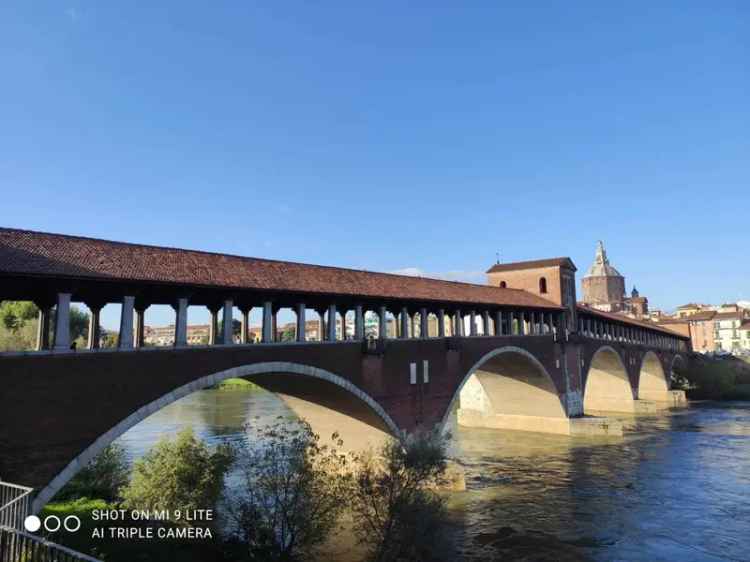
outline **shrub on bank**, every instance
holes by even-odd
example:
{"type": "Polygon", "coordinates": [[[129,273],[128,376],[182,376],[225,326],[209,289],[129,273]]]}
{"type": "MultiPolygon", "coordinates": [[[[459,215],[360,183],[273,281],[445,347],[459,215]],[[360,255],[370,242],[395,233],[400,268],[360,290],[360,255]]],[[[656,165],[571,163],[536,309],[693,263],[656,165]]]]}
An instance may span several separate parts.
{"type": "Polygon", "coordinates": [[[125,507],[132,509],[151,510],[178,510],[189,511],[213,508],[224,486],[224,477],[232,461],[233,453],[227,445],[220,445],[213,452],[203,442],[196,438],[190,427],[179,433],[174,440],[166,439],[161,440],[145,455],[134,464],[131,481],[122,493],[125,507]]]}
{"type": "Polygon", "coordinates": [[[434,489],[442,482],[447,467],[446,452],[446,438],[436,432],[426,432],[410,436],[403,443],[393,439],[386,443],[377,454],[366,455],[357,459],[352,498],[355,526],[360,541],[367,546],[370,560],[377,562],[411,561],[415,562],[439,560],[447,554],[446,544],[441,539],[441,531],[446,515],[444,500],[434,489]]]}
{"type": "Polygon", "coordinates": [[[313,433],[309,424],[303,421],[280,421],[275,424],[254,430],[257,447],[252,446],[240,454],[237,461],[241,483],[225,501],[232,527],[232,540],[250,560],[308,560],[329,536],[346,504],[349,487],[347,456],[340,449],[343,443],[334,432],[330,444],[321,444],[319,436],[313,433]]]}
{"type": "Polygon", "coordinates": [[[113,502],[119,500],[121,496],[121,490],[127,485],[129,478],[129,465],[126,458],[125,451],[120,445],[113,443],[107,447],[69,481],[56,495],[53,501],[57,502],[82,498],[98,498],[108,502],[113,502]]]}

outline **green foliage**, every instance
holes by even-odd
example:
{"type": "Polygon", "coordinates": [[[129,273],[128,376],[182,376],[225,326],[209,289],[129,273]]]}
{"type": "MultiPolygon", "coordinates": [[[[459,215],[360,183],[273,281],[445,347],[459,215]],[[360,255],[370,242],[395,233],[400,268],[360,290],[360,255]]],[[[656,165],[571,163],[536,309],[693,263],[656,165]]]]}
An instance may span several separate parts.
{"type": "Polygon", "coordinates": [[[731,365],[731,360],[723,361],[695,361],[687,368],[675,369],[680,377],[685,379],[688,383],[687,396],[692,399],[709,399],[713,400],[730,399],[731,394],[735,387],[737,374],[731,365]]]}
{"type": "Polygon", "coordinates": [[[88,334],[89,314],[83,311],[76,306],[70,306],[70,335],[71,341],[81,338],[85,339],[88,334]]]}
{"type": "Polygon", "coordinates": [[[433,489],[442,482],[446,469],[446,439],[437,432],[427,432],[411,436],[402,443],[392,439],[384,445],[378,455],[370,454],[357,459],[357,471],[351,501],[354,514],[355,530],[361,542],[368,547],[369,559],[376,562],[439,560],[447,551],[446,545],[440,540],[442,527],[446,514],[444,500],[433,489]]]}
{"type": "Polygon", "coordinates": [[[189,428],[179,433],[173,441],[167,438],[160,441],[145,455],[135,463],[130,483],[123,491],[124,505],[130,509],[185,510],[209,509],[213,508],[223,488],[225,475],[232,461],[233,453],[227,445],[221,445],[213,452],[201,441],[196,438],[191,428],[189,428]]]}
{"type": "Polygon", "coordinates": [[[340,451],[343,444],[337,433],[332,435],[330,444],[321,444],[319,438],[305,421],[291,422],[296,424],[290,428],[287,422],[281,421],[254,431],[261,447],[245,451],[237,462],[242,478],[240,490],[227,499],[227,507],[235,526],[235,539],[244,546],[251,560],[306,560],[311,558],[333,529],[347,501],[351,482],[347,456],[340,451]]]}
{"type": "Polygon", "coordinates": [[[26,323],[37,318],[39,310],[33,302],[25,301],[4,301],[0,306],[0,319],[5,329],[15,334],[26,325],[26,323]]]}
{"type": "Polygon", "coordinates": [[[74,476],[58,493],[55,497],[55,501],[62,501],[81,497],[100,498],[109,502],[119,500],[121,490],[127,485],[129,477],[129,468],[124,449],[119,444],[110,444],[85,467],[74,476]]]}

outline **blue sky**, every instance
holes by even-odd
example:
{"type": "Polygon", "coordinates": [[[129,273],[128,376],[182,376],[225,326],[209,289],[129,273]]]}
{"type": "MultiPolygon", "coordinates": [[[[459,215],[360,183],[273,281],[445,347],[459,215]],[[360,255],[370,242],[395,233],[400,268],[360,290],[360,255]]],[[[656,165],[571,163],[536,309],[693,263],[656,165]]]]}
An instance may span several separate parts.
{"type": "Polygon", "coordinates": [[[684,302],[750,299],[750,6],[745,2],[346,2],[118,2],[5,2],[0,9],[0,185],[6,226],[386,271],[408,269],[480,282],[498,250],[505,261],[569,255],[582,271],[591,263],[597,238],[604,240],[614,265],[658,307],[669,309],[684,302]]]}

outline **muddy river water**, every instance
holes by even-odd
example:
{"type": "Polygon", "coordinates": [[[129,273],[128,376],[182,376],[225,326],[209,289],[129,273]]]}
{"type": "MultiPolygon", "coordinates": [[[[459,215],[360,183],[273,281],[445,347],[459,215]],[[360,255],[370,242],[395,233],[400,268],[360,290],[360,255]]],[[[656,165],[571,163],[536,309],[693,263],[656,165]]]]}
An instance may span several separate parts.
{"type": "MultiPolygon", "coordinates": [[[[450,532],[458,560],[558,560],[729,561],[750,560],[750,403],[693,403],[689,409],[648,416],[622,417],[626,437],[614,439],[588,439],[496,430],[452,428],[451,454],[465,469],[466,491],[449,493],[450,532]]],[[[243,425],[248,421],[262,424],[272,422],[279,416],[294,416],[286,404],[270,393],[254,390],[201,390],[178,401],[138,424],[119,439],[131,458],[137,458],[163,436],[189,426],[210,443],[227,440],[239,443],[247,437],[243,425]]],[[[362,554],[347,537],[338,537],[326,560],[357,561],[362,554]]]]}

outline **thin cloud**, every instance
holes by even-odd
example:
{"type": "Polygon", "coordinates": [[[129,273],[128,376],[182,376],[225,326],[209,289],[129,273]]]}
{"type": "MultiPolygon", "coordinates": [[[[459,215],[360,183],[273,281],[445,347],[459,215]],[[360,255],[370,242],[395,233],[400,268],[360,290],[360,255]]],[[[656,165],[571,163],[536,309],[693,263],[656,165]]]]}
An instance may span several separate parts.
{"type": "Polygon", "coordinates": [[[70,20],[71,22],[75,23],[80,20],[81,14],[80,12],[77,8],[73,7],[68,7],[65,12],[67,16],[70,20]]]}
{"type": "Polygon", "coordinates": [[[484,284],[485,282],[485,272],[481,271],[461,270],[455,270],[444,272],[427,272],[418,267],[408,267],[390,271],[389,273],[410,276],[445,280],[484,284]]]}

